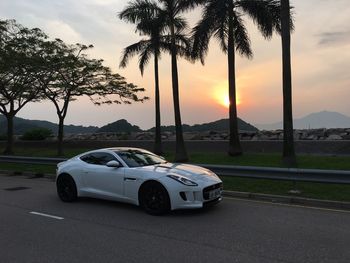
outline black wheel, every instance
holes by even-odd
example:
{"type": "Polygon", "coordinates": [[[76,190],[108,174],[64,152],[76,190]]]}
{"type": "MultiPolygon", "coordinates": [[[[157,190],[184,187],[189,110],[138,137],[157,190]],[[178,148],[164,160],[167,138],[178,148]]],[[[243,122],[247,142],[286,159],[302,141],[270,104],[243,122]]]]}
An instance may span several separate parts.
{"type": "Polygon", "coordinates": [[[148,213],[154,215],[161,215],[166,213],[169,212],[170,208],[170,199],[167,191],[160,183],[152,181],[147,183],[141,187],[140,192],[139,199],[141,207],[148,213]]]}
{"type": "Polygon", "coordinates": [[[57,191],[59,197],[62,201],[67,202],[72,202],[76,200],[77,198],[77,190],[76,185],[72,177],[68,175],[63,175],[59,176],[56,183],[57,191]]]}

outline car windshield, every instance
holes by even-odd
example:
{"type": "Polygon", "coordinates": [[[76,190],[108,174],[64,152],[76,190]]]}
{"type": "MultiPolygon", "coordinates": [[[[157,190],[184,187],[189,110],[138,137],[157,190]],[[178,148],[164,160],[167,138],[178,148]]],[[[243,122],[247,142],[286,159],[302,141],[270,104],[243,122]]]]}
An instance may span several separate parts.
{"type": "Polygon", "coordinates": [[[124,151],[116,151],[116,152],[125,163],[130,167],[139,167],[152,165],[166,163],[167,161],[160,157],[149,152],[145,152],[137,150],[126,150],[124,151]]]}

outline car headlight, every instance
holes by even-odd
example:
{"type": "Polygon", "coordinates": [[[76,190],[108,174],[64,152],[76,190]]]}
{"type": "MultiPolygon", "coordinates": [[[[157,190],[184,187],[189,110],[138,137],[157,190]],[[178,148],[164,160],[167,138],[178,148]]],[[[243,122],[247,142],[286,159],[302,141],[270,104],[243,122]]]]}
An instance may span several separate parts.
{"type": "Polygon", "coordinates": [[[198,186],[198,184],[185,177],[177,175],[167,175],[167,177],[171,178],[179,182],[179,183],[183,184],[187,186],[198,186]]]}

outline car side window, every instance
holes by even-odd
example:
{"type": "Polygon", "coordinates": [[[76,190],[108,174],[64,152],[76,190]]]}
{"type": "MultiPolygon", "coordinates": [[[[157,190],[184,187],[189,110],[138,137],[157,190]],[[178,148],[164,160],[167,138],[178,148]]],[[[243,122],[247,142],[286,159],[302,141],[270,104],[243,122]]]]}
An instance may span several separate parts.
{"type": "Polygon", "coordinates": [[[87,163],[92,164],[94,163],[93,158],[91,154],[87,154],[85,155],[80,157],[81,160],[87,163]]]}
{"type": "Polygon", "coordinates": [[[112,154],[100,152],[96,152],[98,153],[92,153],[85,155],[79,158],[83,161],[90,164],[101,165],[106,165],[109,161],[116,160],[117,160],[112,154]]]}

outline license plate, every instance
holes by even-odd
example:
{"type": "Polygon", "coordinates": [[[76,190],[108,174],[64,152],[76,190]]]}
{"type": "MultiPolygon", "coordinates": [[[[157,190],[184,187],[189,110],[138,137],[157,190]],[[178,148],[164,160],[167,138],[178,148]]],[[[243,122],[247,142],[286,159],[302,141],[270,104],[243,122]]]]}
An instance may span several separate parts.
{"type": "Polygon", "coordinates": [[[209,199],[214,199],[220,196],[221,196],[221,190],[223,189],[219,188],[214,190],[213,190],[209,192],[209,199]]]}

